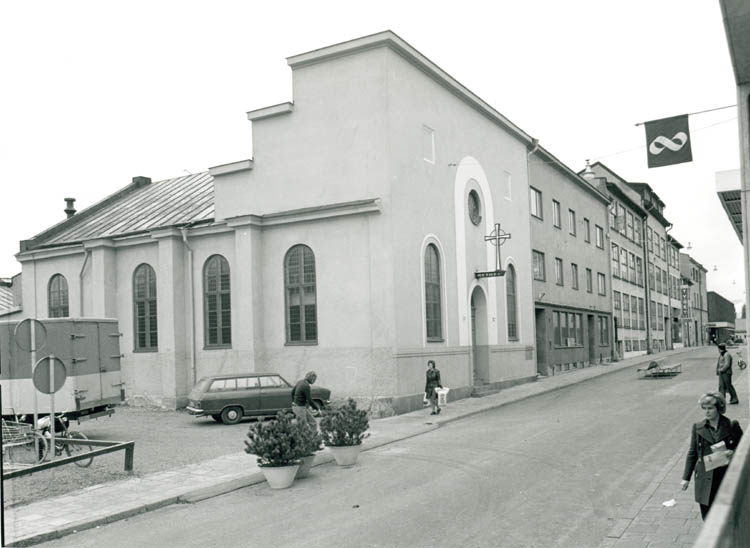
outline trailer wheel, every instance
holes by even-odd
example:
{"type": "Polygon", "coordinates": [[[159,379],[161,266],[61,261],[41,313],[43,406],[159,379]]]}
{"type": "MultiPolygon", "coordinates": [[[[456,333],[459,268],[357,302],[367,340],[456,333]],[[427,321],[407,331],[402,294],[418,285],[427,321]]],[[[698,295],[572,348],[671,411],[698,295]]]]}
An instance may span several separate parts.
{"type": "MultiPolygon", "coordinates": [[[[65,443],[65,451],[68,456],[76,456],[86,452],[92,452],[93,448],[89,443],[79,444],[80,443],[72,444],[65,443]]],[[[75,440],[88,441],[88,438],[83,433],[76,431],[68,431],[68,438],[75,440]]],[[[88,457],[90,458],[75,461],[76,465],[83,468],[90,466],[93,461],[93,457],[88,457]]]]}
{"type": "Polygon", "coordinates": [[[239,423],[243,416],[241,408],[237,407],[228,407],[222,411],[221,415],[221,419],[224,424],[231,425],[239,423]]]}

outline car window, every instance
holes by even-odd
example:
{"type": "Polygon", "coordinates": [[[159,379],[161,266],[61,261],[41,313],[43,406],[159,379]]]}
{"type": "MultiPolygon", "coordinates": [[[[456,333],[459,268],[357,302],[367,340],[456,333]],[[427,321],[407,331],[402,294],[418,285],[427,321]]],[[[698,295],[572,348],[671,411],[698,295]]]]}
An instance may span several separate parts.
{"type": "Polygon", "coordinates": [[[260,381],[261,387],[279,387],[283,386],[281,379],[277,376],[261,376],[260,381]]]}
{"type": "Polygon", "coordinates": [[[219,392],[232,390],[236,390],[236,378],[231,378],[229,379],[217,379],[213,381],[211,385],[210,392],[219,392]]]}
{"type": "Polygon", "coordinates": [[[259,385],[257,377],[239,377],[237,381],[238,388],[242,389],[249,388],[258,388],[259,385]]]}

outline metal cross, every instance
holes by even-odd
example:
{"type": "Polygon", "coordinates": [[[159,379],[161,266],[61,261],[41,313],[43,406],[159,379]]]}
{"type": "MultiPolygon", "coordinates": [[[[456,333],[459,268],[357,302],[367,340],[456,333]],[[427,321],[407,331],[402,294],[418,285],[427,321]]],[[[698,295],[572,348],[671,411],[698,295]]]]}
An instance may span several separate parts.
{"type": "Polygon", "coordinates": [[[501,270],[501,259],[500,248],[505,242],[507,240],[511,238],[511,234],[501,229],[500,223],[495,223],[493,231],[488,235],[484,237],[484,241],[489,241],[496,247],[496,265],[495,269],[498,271],[501,270]]]}

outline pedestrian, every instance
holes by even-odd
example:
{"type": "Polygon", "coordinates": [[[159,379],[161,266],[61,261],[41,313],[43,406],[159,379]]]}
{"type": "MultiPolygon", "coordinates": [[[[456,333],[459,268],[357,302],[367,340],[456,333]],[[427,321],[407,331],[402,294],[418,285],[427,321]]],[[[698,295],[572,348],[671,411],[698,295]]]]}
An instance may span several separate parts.
{"type": "Polygon", "coordinates": [[[431,415],[435,415],[440,413],[441,409],[438,404],[438,395],[436,389],[439,388],[443,388],[441,382],[440,372],[436,367],[435,360],[428,360],[427,365],[425,391],[425,396],[431,404],[432,409],[431,415]]]}
{"type": "Polygon", "coordinates": [[[703,521],[705,519],[717,493],[729,465],[720,466],[706,471],[704,457],[713,453],[712,445],[723,441],[726,449],[726,457],[730,460],[741,439],[743,432],[737,420],[731,420],[724,415],[726,408],[726,402],[722,394],[716,393],[707,393],[700,397],[699,404],[705,415],[705,419],[693,425],[690,445],[687,455],[681,483],[682,491],[687,489],[691,477],[695,472],[695,501],[699,504],[703,521]]]}
{"type": "Polygon", "coordinates": [[[723,397],[728,391],[731,397],[730,404],[737,404],[739,403],[736,391],[732,383],[732,355],[726,351],[726,346],[724,343],[720,343],[718,347],[720,355],[717,361],[716,370],[716,374],[719,378],[718,391],[723,397]]]}
{"type": "Polygon", "coordinates": [[[302,380],[298,381],[292,390],[292,411],[299,421],[307,422],[313,428],[317,430],[317,424],[311,410],[312,404],[311,385],[315,383],[317,376],[316,371],[308,371],[302,380]]]}

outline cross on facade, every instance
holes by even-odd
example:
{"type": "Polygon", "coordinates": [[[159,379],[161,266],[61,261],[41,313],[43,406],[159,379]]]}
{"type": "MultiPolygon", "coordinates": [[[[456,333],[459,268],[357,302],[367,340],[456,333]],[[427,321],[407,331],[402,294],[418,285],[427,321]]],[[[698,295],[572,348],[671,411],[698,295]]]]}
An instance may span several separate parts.
{"type": "Polygon", "coordinates": [[[507,233],[501,229],[500,223],[495,223],[493,231],[488,235],[484,237],[484,241],[489,241],[496,247],[496,263],[495,270],[500,272],[502,263],[501,258],[500,248],[507,240],[511,238],[511,234],[507,233]]]}

